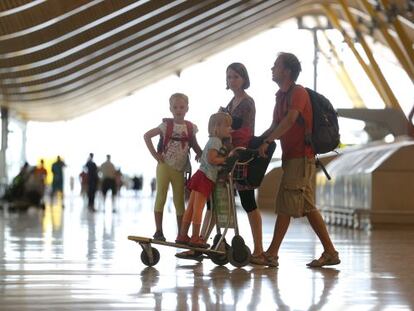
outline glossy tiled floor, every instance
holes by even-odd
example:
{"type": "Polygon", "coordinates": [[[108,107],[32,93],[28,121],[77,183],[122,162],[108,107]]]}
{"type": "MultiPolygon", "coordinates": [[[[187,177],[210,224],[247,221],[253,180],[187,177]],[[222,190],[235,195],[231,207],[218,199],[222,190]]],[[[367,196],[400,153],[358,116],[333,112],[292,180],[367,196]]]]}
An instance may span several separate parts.
{"type": "MultiPolygon", "coordinates": [[[[288,232],[280,254],[280,265],[279,269],[248,266],[238,269],[228,265],[220,267],[207,260],[201,263],[176,259],[174,248],[156,246],[161,254],[160,262],[154,267],[145,267],[140,260],[141,249],[139,245],[126,239],[128,235],[151,235],[153,231],[152,210],[152,198],[123,197],[118,201],[118,213],[112,214],[110,203],[94,215],[84,209],[82,200],[78,197],[67,199],[64,210],[59,204],[52,206],[48,205],[45,211],[31,209],[23,213],[14,213],[0,209],[0,310],[7,310],[359,310],[413,310],[414,303],[414,230],[387,229],[368,232],[335,227],[328,227],[341,255],[342,263],[334,268],[308,269],[304,264],[321,253],[321,248],[307,224],[301,221],[294,221],[288,232]]],[[[169,205],[165,220],[166,234],[169,239],[176,237],[174,216],[169,205]]],[[[274,214],[264,213],[264,234],[265,246],[269,243],[273,227],[274,214]]],[[[241,233],[251,246],[251,238],[246,216],[242,211],[239,217],[241,233]]]]}

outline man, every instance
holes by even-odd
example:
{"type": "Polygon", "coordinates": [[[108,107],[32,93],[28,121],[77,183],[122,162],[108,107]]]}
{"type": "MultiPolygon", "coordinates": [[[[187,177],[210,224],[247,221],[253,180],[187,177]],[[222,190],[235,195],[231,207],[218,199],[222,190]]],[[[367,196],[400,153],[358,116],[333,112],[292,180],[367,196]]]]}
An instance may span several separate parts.
{"type": "MultiPolygon", "coordinates": [[[[63,189],[64,179],[63,170],[66,165],[62,160],[60,156],[57,156],[57,160],[53,163],[51,168],[53,175],[52,186],[51,197],[52,201],[54,197],[57,192],[61,192],[62,194],[62,203],[63,201],[63,193],[64,193],[63,189]]],[[[63,202],[62,205],[63,207],[63,202]]]]}
{"type": "Polygon", "coordinates": [[[96,210],[94,205],[95,201],[95,196],[97,188],[98,182],[98,169],[96,164],[93,160],[94,154],[90,152],[88,160],[85,166],[87,173],[87,183],[88,181],[87,190],[88,204],[88,208],[91,212],[95,212],[96,210]]]}
{"type": "Polygon", "coordinates": [[[116,180],[117,171],[114,165],[111,161],[111,155],[107,154],[106,156],[106,160],[100,167],[100,171],[102,175],[102,192],[104,201],[104,205],[105,205],[106,197],[108,190],[111,190],[112,200],[112,212],[116,212],[115,205],[115,197],[117,193],[116,180]]]}
{"type": "Polygon", "coordinates": [[[268,249],[264,254],[270,266],[278,266],[278,254],[280,246],[289,226],[291,217],[307,217],[312,228],[319,238],[324,248],[324,252],[320,258],[306,264],[311,267],[321,267],[327,265],[335,265],[340,263],[339,256],[332,243],[322,217],[315,206],[315,194],[313,183],[316,168],[313,150],[309,144],[305,143],[305,129],[312,130],[312,107],[308,93],[302,86],[294,84],[301,70],[300,62],[295,55],[288,53],[280,53],[272,68],[272,80],[277,83],[280,89],[276,94],[276,103],[273,114],[273,120],[270,128],[261,135],[266,138],[259,148],[259,154],[264,157],[269,143],[280,138],[282,153],[282,164],[283,174],[276,202],[276,209],[277,217],[272,241],[268,249]]]}

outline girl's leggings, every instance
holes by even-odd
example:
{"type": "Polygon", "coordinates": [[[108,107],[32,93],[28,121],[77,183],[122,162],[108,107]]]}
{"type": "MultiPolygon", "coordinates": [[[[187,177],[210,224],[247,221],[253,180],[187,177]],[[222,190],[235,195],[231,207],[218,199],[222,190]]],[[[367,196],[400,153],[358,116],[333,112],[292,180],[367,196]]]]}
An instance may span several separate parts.
{"type": "Polygon", "coordinates": [[[183,215],[185,207],[184,206],[184,172],[176,170],[165,163],[158,163],[156,171],[156,193],[155,206],[154,211],[162,213],[164,208],[168,191],[169,184],[171,183],[172,187],[173,195],[173,200],[176,210],[176,215],[179,216],[183,215]]]}

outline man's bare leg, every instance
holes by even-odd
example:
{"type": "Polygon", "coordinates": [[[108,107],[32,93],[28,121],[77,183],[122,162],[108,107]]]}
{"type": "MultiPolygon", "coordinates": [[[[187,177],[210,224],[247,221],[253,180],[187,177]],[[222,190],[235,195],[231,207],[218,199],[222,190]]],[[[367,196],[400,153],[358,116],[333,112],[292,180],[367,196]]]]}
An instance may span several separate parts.
{"type": "Polygon", "coordinates": [[[332,253],[336,252],[335,248],[331,240],[324,221],[319,211],[316,210],[306,215],[309,222],[312,228],[317,235],[323,246],[324,250],[328,253],[332,254],[332,253]]]}

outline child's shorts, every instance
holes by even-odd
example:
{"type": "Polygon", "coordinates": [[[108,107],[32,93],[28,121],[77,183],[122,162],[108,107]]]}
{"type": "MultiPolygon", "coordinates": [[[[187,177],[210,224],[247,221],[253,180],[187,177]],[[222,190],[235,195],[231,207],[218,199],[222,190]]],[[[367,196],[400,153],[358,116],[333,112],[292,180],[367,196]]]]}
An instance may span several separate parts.
{"type": "Polygon", "coordinates": [[[188,183],[188,189],[196,191],[202,193],[208,200],[212,192],[214,187],[214,182],[209,179],[205,174],[205,173],[200,170],[197,170],[197,171],[191,178],[188,183]]]}

